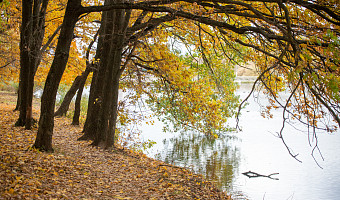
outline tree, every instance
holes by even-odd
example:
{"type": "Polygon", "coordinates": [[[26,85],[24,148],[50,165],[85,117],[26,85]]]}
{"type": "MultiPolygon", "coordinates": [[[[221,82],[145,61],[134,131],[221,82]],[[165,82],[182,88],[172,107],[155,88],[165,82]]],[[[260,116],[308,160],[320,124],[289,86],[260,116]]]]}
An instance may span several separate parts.
{"type": "MultiPolygon", "coordinates": [[[[75,115],[78,115],[78,117],[75,117],[74,120],[75,123],[71,123],[77,125],[79,124],[80,104],[81,97],[83,88],[84,88],[86,80],[89,74],[93,71],[94,67],[94,64],[89,62],[90,52],[92,47],[96,40],[100,30],[98,30],[93,39],[87,48],[86,55],[85,54],[86,63],[86,67],[85,71],[83,71],[81,75],[77,76],[74,80],[70,88],[66,94],[60,106],[56,112],[55,111],[55,116],[61,116],[66,115],[67,112],[69,108],[69,105],[77,91],[78,91],[75,109],[75,115]]],[[[95,62],[96,58],[94,61],[95,62]]]]}
{"type": "Polygon", "coordinates": [[[73,98],[79,89],[83,87],[83,83],[85,84],[87,77],[88,76],[90,72],[90,68],[87,68],[82,74],[76,77],[67,93],[66,94],[60,106],[54,115],[57,116],[65,116],[69,108],[69,106],[73,98]]]}
{"type": "MultiPolygon", "coordinates": [[[[99,65],[98,72],[94,74],[94,80],[92,81],[89,101],[87,117],[84,129],[84,135],[78,139],[83,140],[91,139],[94,140],[93,145],[98,146],[103,146],[106,148],[111,148],[114,144],[115,130],[118,112],[118,93],[120,78],[126,66],[129,61],[134,50],[135,46],[131,47],[131,43],[135,43],[138,39],[159,25],[163,21],[173,19],[168,16],[166,16],[157,20],[151,18],[148,22],[142,23],[143,18],[148,14],[142,11],[134,24],[128,27],[130,19],[130,10],[127,10],[125,14],[115,14],[117,11],[104,12],[102,19],[102,30],[97,51],[97,55],[99,55],[99,65]],[[125,63],[121,68],[122,58],[125,54],[125,63]],[[117,20],[117,18],[123,18],[115,22],[113,19],[117,20]],[[123,21],[123,24],[118,23],[118,21],[123,21]],[[114,18],[110,18],[113,14],[114,18]]],[[[107,4],[111,4],[108,0],[107,4]]]]}
{"type": "Polygon", "coordinates": [[[50,35],[50,36],[44,45],[42,45],[44,40],[45,30],[45,21],[47,10],[49,0],[38,0],[36,1],[22,1],[22,18],[20,40],[20,76],[19,81],[18,102],[17,107],[20,111],[19,118],[16,123],[17,126],[25,126],[26,129],[30,129],[32,125],[33,120],[32,115],[32,102],[33,96],[34,78],[36,73],[39,65],[40,65],[43,54],[52,42],[55,37],[59,31],[60,27],[56,28],[53,34],[50,35]]]}
{"type": "Polygon", "coordinates": [[[25,129],[30,129],[32,124],[32,106],[33,94],[34,78],[36,71],[37,67],[40,62],[40,50],[43,42],[44,36],[45,20],[46,12],[48,4],[48,0],[42,1],[22,1],[22,19],[20,41],[20,71],[19,92],[18,96],[20,101],[19,103],[20,107],[19,108],[20,112],[18,122],[17,120],[16,125],[21,126],[25,125],[25,129]]]}
{"type": "Polygon", "coordinates": [[[43,151],[53,151],[52,144],[53,127],[55,101],[58,87],[67,63],[70,48],[73,37],[74,28],[79,17],[81,13],[77,12],[77,11],[81,5],[81,0],[69,0],[66,9],[63,24],[62,24],[59,38],[56,49],[55,56],[46,80],[44,89],[41,100],[41,113],[39,121],[39,126],[36,139],[33,147],[39,149],[43,151]]]}
{"type": "Polygon", "coordinates": [[[19,65],[19,50],[20,32],[17,27],[19,26],[19,20],[21,11],[19,7],[14,6],[15,4],[10,3],[7,1],[3,1],[0,5],[1,12],[0,23],[0,59],[0,78],[3,83],[9,83],[10,81],[14,81],[18,79],[19,69],[17,66],[19,65]]]}
{"type": "MultiPolygon", "coordinates": [[[[145,72],[141,70],[140,74],[148,73],[159,79],[147,82],[147,79],[139,82],[143,91],[149,95],[148,102],[156,116],[161,120],[165,122],[170,122],[170,126],[176,130],[195,129],[202,133],[216,137],[228,129],[225,124],[228,118],[233,117],[238,100],[234,94],[237,87],[234,81],[233,63],[224,58],[224,54],[217,46],[230,50],[214,36],[214,32],[203,24],[185,22],[186,26],[186,30],[174,30],[173,25],[182,23],[175,21],[167,24],[166,30],[156,31],[153,34],[154,43],[137,57],[145,63],[138,63],[134,57],[132,61],[138,66],[142,66],[145,72]],[[168,50],[174,46],[164,42],[164,37],[170,37],[163,32],[168,32],[174,35],[171,40],[176,44],[176,40],[181,40],[186,37],[185,44],[192,49],[184,57],[177,54],[176,49],[168,50]],[[152,57],[160,62],[149,64],[144,61],[152,57]],[[156,49],[159,51],[148,51],[148,49],[156,49]]],[[[237,52],[232,52],[235,62],[237,52]]]]}
{"type": "MultiPolygon", "coordinates": [[[[245,61],[252,60],[256,62],[260,75],[256,84],[260,81],[273,101],[284,108],[284,122],[287,122],[287,112],[290,118],[294,118],[305,124],[313,130],[318,129],[332,131],[337,127],[326,123],[323,129],[317,123],[330,116],[338,126],[340,126],[339,113],[339,49],[339,22],[338,3],[331,4],[324,1],[305,1],[301,0],[281,1],[268,0],[226,1],[217,0],[200,2],[189,1],[147,1],[133,3],[117,1],[111,2],[102,6],[81,6],[80,1],[70,0],[66,11],[63,25],[69,22],[67,31],[64,25],[64,36],[59,39],[55,57],[47,79],[42,100],[42,117],[40,118],[38,135],[48,135],[46,142],[47,150],[51,150],[51,139],[53,124],[53,118],[54,100],[55,94],[67,61],[68,55],[60,56],[59,49],[64,49],[65,54],[70,49],[64,44],[70,44],[71,37],[76,18],[85,13],[98,12],[112,13],[116,18],[111,18],[113,22],[106,22],[104,30],[111,31],[104,41],[102,54],[111,52],[113,56],[108,60],[100,60],[100,69],[107,62],[113,67],[107,70],[106,83],[112,83],[101,88],[106,92],[100,95],[101,99],[94,98],[95,102],[100,101],[98,133],[103,135],[97,135],[94,144],[99,146],[110,147],[113,143],[113,133],[116,119],[117,95],[120,74],[123,68],[117,68],[122,64],[122,52],[130,52],[134,48],[127,48],[123,51],[124,47],[131,47],[136,42],[143,44],[140,39],[153,31],[162,24],[175,20],[188,24],[192,21],[210,28],[199,28],[199,30],[211,35],[230,49],[238,50],[240,46],[249,48],[245,61]],[[127,29],[117,18],[127,19],[127,12],[137,11],[137,17],[127,29]],[[286,85],[280,80],[288,80],[287,86],[291,93],[290,97],[283,103],[278,99],[279,93],[286,85]],[[112,39],[118,42],[113,50],[109,44],[112,39]],[[117,31],[122,35],[111,37],[112,31],[115,35],[117,31]],[[111,26],[119,28],[113,30],[111,26]],[[307,120],[302,120],[303,115],[307,120]],[[60,43],[61,39],[67,39],[60,43]],[[53,79],[54,75],[59,78],[53,79]]],[[[96,80],[103,80],[98,71],[96,80]]],[[[201,51],[205,49],[203,44],[199,44],[201,51]]],[[[279,137],[284,141],[281,130],[279,137]]],[[[174,29],[181,28],[174,23],[174,29]]],[[[151,67],[144,65],[147,70],[151,67]]],[[[207,61],[204,66],[209,67],[207,61]]],[[[220,49],[223,53],[223,45],[220,49]]],[[[317,137],[313,133],[311,137],[317,137]]],[[[129,60],[127,55],[124,59],[129,60]]]]}
{"type": "MultiPolygon", "coordinates": [[[[49,59],[53,56],[54,48],[54,39],[57,37],[61,27],[61,16],[65,7],[62,1],[49,3],[49,1],[44,1],[40,0],[38,1],[29,1],[21,2],[26,6],[23,10],[23,18],[21,27],[25,27],[21,32],[22,53],[19,83],[19,87],[17,109],[20,109],[19,118],[16,125],[22,126],[25,125],[26,129],[30,129],[32,121],[31,108],[33,93],[33,87],[35,82],[39,85],[46,77],[46,69],[49,64],[49,59]],[[41,68],[37,67],[41,65],[41,68]]],[[[73,59],[77,59],[75,54],[72,50],[71,55],[73,59]]],[[[17,8],[22,6],[14,4],[17,8]]],[[[71,61],[68,65],[72,65],[71,61]]],[[[70,72],[69,75],[73,75],[70,72]]]]}
{"type": "MultiPolygon", "coordinates": [[[[96,136],[92,145],[101,146],[105,148],[112,148],[114,143],[114,136],[117,117],[118,96],[119,82],[121,72],[121,61],[125,39],[127,33],[127,29],[131,14],[131,10],[114,10],[112,11],[103,12],[103,33],[104,35],[102,48],[105,51],[101,53],[99,68],[99,73],[105,73],[104,79],[102,81],[103,85],[96,83],[96,86],[104,88],[99,93],[100,100],[97,107],[99,112],[96,130],[96,136]]],[[[115,1],[108,1],[108,4],[111,4],[115,1]]],[[[119,0],[117,3],[121,3],[119,0]]]]}

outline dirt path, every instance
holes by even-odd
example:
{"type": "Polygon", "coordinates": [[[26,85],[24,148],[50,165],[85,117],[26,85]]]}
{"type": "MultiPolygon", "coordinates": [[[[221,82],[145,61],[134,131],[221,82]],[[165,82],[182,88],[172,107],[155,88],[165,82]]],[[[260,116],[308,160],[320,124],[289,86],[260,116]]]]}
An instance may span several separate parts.
{"type": "MultiPolygon", "coordinates": [[[[185,169],[172,166],[137,153],[119,149],[111,152],[89,146],[89,142],[80,142],[76,140],[81,134],[81,127],[73,126],[68,118],[56,118],[53,139],[55,152],[51,154],[43,153],[29,148],[34,142],[36,127],[31,131],[25,130],[21,127],[13,127],[19,113],[13,111],[15,104],[15,97],[8,93],[0,92],[0,199],[231,199],[227,194],[216,189],[211,183],[206,181],[199,175],[195,175],[185,169]]],[[[34,109],[34,117],[38,119],[38,110],[34,109]]]]}

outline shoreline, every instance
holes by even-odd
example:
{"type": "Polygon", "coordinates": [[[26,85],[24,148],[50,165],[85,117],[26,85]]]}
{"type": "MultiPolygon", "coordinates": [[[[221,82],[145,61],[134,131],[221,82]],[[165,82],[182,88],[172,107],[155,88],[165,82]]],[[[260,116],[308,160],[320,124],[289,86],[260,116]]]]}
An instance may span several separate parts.
{"type": "MultiPolygon", "coordinates": [[[[33,144],[37,128],[26,130],[22,127],[13,127],[19,112],[14,112],[16,96],[14,93],[1,91],[0,104],[0,141],[1,145],[0,152],[0,183],[1,187],[0,198],[9,199],[13,198],[22,199],[99,199],[231,199],[226,192],[220,191],[210,182],[204,179],[202,175],[194,174],[187,169],[171,165],[148,157],[144,154],[138,153],[125,149],[115,148],[112,152],[90,146],[90,142],[76,140],[81,134],[81,127],[71,125],[71,120],[64,117],[55,119],[55,123],[53,139],[54,153],[43,153],[33,149],[29,149],[33,144]]],[[[38,118],[39,110],[35,107],[33,111],[34,118],[38,118]]]]}

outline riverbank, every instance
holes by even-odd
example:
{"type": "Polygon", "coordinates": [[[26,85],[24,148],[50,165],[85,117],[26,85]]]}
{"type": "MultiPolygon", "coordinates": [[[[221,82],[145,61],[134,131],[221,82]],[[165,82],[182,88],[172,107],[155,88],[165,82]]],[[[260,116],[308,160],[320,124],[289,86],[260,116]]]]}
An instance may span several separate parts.
{"type": "MultiPolygon", "coordinates": [[[[53,139],[55,153],[44,153],[28,148],[33,145],[37,128],[26,130],[22,127],[15,127],[14,124],[19,112],[14,112],[16,97],[14,93],[0,91],[0,191],[0,199],[232,199],[226,193],[219,190],[211,183],[207,181],[200,175],[194,174],[185,169],[174,166],[149,158],[142,154],[122,149],[116,149],[112,151],[107,151],[89,146],[90,142],[76,141],[81,135],[81,126],[72,126],[69,118],[56,118],[53,139]]],[[[33,110],[34,118],[38,119],[39,110],[36,106],[33,110]]]]}

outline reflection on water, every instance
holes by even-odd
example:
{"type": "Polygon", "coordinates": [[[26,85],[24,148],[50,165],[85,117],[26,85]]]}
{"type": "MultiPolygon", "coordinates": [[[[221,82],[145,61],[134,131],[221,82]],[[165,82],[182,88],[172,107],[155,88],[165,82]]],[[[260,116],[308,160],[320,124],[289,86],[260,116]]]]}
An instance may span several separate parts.
{"type": "MultiPolygon", "coordinates": [[[[281,140],[275,136],[282,126],[282,110],[274,110],[272,119],[265,119],[260,116],[261,106],[266,105],[267,101],[264,97],[256,95],[249,99],[249,104],[242,112],[240,122],[243,132],[229,133],[217,139],[211,139],[196,133],[184,133],[180,134],[170,133],[161,133],[163,124],[156,120],[155,126],[146,126],[142,128],[144,139],[150,139],[158,142],[148,155],[179,166],[187,167],[215,182],[217,186],[227,191],[235,199],[267,199],[271,200],[302,199],[316,200],[323,199],[331,200],[339,199],[340,193],[340,160],[337,155],[340,148],[340,130],[333,134],[323,133],[318,133],[318,145],[325,160],[317,154],[315,158],[324,169],[319,168],[311,155],[312,148],[308,142],[308,133],[296,129],[304,129],[297,124],[285,128],[284,136],[287,143],[294,152],[299,154],[302,163],[298,162],[289,155],[281,140]],[[276,177],[280,180],[274,180],[263,177],[250,179],[241,173],[251,171],[266,175],[274,173],[279,173],[276,177]]],[[[242,100],[248,93],[251,85],[242,85],[238,92],[242,100]]]]}
{"type": "Polygon", "coordinates": [[[238,173],[238,165],[240,156],[238,148],[234,144],[238,142],[238,138],[230,135],[222,135],[217,139],[205,136],[201,134],[190,132],[192,133],[183,133],[176,137],[163,140],[164,149],[154,157],[158,159],[172,164],[182,166],[191,169],[196,173],[203,174],[208,179],[213,181],[220,188],[230,190],[233,185],[233,181],[235,178],[235,174],[238,173]]]}

